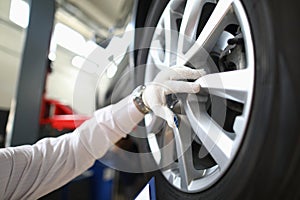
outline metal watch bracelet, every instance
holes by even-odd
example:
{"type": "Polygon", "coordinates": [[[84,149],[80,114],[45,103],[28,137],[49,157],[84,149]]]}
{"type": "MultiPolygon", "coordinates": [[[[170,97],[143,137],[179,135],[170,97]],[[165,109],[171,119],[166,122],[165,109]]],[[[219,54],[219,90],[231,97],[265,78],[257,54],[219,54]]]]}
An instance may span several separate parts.
{"type": "Polygon", "coordinates": [[[142,113],[145,114],[149,113],[152,110],[144,104],[142,97],[144,91],[146,87],[147,86],[141,85],[139,86],[134,90],[132,94],[133,98],[133,101],[138,110],[142,113]]]}

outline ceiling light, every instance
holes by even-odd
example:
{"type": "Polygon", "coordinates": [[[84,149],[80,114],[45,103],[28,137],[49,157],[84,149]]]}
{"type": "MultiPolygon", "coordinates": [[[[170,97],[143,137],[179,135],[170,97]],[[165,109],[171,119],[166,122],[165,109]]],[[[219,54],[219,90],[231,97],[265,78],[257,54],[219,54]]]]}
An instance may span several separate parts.
{"type": "Polygon", "coordinates": [[[29,13],[30,9],[28,3],[22,0],[11,0],[9,16],[9,19],[16,24],[24,28],[27,28],[29,21],[29,13]]]}
{"type": "Polygon", "coordinates": [[[82,50],[86,43],[85,39],[84,38],[81,34],[67,26],[63,24],[59,23],[58,22],[55,26],[54,32],[52,38],[51,43],[50,47],[53,48],[53,46],[59,45],[72,52],[79,55],[83,55],[84,52],[82,50]]]}

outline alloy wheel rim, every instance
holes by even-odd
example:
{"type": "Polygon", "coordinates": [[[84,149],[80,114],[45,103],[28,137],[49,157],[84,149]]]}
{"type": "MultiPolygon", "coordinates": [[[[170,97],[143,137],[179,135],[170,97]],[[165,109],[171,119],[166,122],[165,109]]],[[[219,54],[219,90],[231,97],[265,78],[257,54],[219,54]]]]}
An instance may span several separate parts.
{"type": "Polygon", "coordinates": [[[171,108],[179,116],[181,123],[178,134],[169,128],[166,124],[152,114],[148,114],[145,118],[146,127],[148,134],[148,142],[153,156],[163,175],[171,185],[184,192],[191,193],[203,191],[211,186],[222,177],[234,160],[242,143],[250,117],[254,86],[255,65],[253,44],[250,27],[247,16],[242,4],[239,0],[189,0],[185,1],[179,0],[171,0],[162,14],[155,31],[150,48],[145,75],[145,82],[151,81],[160,70],[177,65],[186,65],[196,68],[204,67],[209,74],[198,79],[203,93],[195,95],[178,95],[175,103],[171,104],[171,108]]]}

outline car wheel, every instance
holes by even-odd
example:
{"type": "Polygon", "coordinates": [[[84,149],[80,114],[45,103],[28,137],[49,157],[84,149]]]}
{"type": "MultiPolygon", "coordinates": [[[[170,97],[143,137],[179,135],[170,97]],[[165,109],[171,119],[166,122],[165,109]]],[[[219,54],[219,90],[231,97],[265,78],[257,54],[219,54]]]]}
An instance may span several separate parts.
{"type": "MultiPolygon", "coordinates": [[[[290,72],[299,73],[292,67],[286,67],[296,63],[291,57],[278,58],[286,52],[275,39],[279,37],[274,22],[274,11],[279,8],[265,1],[213,0],[171,0],[166,6],[158,4],[150,11],[151,19],[145,22],[147,27],[155,26],[155,30],[147,34],[142,38],[143,48],[139,52],[137,61],[138,65],[146,64],[145,75],[145,83],[151,81],[160,70],[177,65],[183,65],[193,68],[204,68],[208,74],[197,80],[201,86],[201,92],[196,95],[175,95],[167,97],[168,104],[180,119],[179,134],[170,128],[160,119],[149,113],[145,118],[149,151],[153,153],[153,159],[160,169],[155,173],[156,179],[156,187],[158,199],[252,199],[256,197],[280,198],[288,196],[293,199],[299,196],[294,178],[300,178],[296,168],[299,164],[299,135],[296,130],[296,126],[299,121],[299,107],[296,102],[299,97],[295,89],[299,83],[290,72]]],[[[281,38],[290,42],[291,38],[281,38]]]]}

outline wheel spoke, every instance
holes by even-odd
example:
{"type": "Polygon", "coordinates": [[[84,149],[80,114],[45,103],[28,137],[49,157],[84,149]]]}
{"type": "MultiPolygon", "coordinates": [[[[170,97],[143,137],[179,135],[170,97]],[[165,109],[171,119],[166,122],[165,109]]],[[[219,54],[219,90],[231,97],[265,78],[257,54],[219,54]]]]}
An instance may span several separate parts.
{"type": "Polygon", "coordinates": [[[165,49],[164,54],[165,52],[164,64],[167,66],[171,66],[175,64],[174,59],[175,58],[176,58],[177,43],[178,37],[176,19],[179,17],[181,17],[180,13],[174,12],[170,9],[165,13],[164,18],[164,31],[165,49]],[[173,61],[174,63],[171,62],[173,61]]]}
{"type": "Polygon", "coordinates": [[[195,40],[197,25],[199,21],[203,7],[207,0],[188,0],[186,4],[182,20],[180,29],[180,33],[178,43],[178,53],[185,53],[187,49],[187,48],[191,47],[188,45],[191,44],[191,41],[195,40]]]}
{"type": "Polygon", "coordinates": [[[214,159],[215,161],[221,169],[225,168],[228,162],[231,157],[231,155],[233,148],[234,141],[228,137],[228,133],[224,130],[215,122],[209,117],[205,110],[205,106],[203,104],[199,106],[198,102],[186,102],[185,106],[185,110],[188,118],[192,127],[196,134],[199,138],[204,146],[214,159]]]}
{"type": "Polygon", "coordinates": [[[221,34],[226,26],[233,23],[236,23],[232,9],[232,4],[233,0],[220,0],[217,4],[214,10],[196,41],[193,45],[187,52],[184,56],[184,59],[178,60],[178,63],[184,63],[191,60],[193,56],[194,56],[198,53],[203,49],[208,52],[210,52],[216,43],[217,39],[221,34]]]}
{"type": "Polygon", "coordinates": [[[164,67],[163,58],[164,55],[163,48],[161,45],[159,40],[154,40],[151,45],[151,50],[150,48],[149,53],[151,57],[152,61],[159,70],[163,65],[164,67]]]}
{"type": "Polygon", "coordinates": [[[189,175],[188,166],[186,160],[186,154],[184,154],[185,150],[184,149],[184,145],[182,139],[181,140],[180,134],[177,128],[174,128],[174,135],[176,143],[176,148],[178,159],[178,163],[179,171],[181,179],[181,187],[185,189],[187,189],[189,182],[189,175]]]}
{"type": "MultiPolygon", "coordinates": [[[[161,19],[160,19],[153,35],[153,39],[149,51],[149,56],[148,60],[153,63],[157,68],[158,69],[162,70],[164,66],[164,48],[166,48],[162,45],[162,41],[164,41],[164,29],[163,24],[164,26],[164,16],[167,15],[169,9],[167,9],[166,9],[163,14],[161,19]]],[[[152,80],[152,79],[149,79],[149,81],[152,80]]],[[[170,6],[166,7],[168,8],[170,6]]],[[[152,65],[151,69],[153,67],[152,65]]],[[[155,76],[151,77],[153,78],[155,76]]]]}
{"type": "Polygon", "coordinates": [[[178,160],[178,166],[179,172],[181,179],[181,187],[187,189],[191,181],[203,175],[203,171],[201,170],[196,170],[193,165],[193,155],[191,147],[191,140],[192,142],[191,134],[191,130],[190,126],[186,126],[188,122],[186,117],[182,116],[179,118],[181,119],[180,128],[174,128],[173,131],[176,145],[176,149],[178,160]]]}
{"type": "Polygon", "coordinates": [[[242,69],[244,70],[238,70],[226,72],[211,74],[204,76],[200,78],[196,81],[200,84],[202,89],[204,89],[210,94],[242,103],[245,103],[247,99],[247,95],[249,90],[252,86],[251,77],[251,71],[246,69],[242,69]]]}
{"type": "Polygon", "coordinates": [[[172,9],[170,3],[165,10],[163,14],[163,16],[160,20],[156,29],[153,38],[154,38],[151,44],[150,54],[152,61],[156,66],[158,69],[162,70],[166,67],[168,67],[175,64],[177,45],[178,36],[177,29],[176,19],[181,17],[182,15],[178,12],[177,12],[172,9]]]}

